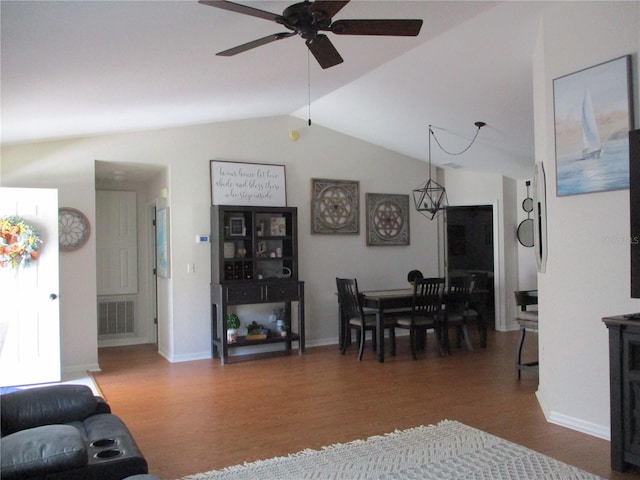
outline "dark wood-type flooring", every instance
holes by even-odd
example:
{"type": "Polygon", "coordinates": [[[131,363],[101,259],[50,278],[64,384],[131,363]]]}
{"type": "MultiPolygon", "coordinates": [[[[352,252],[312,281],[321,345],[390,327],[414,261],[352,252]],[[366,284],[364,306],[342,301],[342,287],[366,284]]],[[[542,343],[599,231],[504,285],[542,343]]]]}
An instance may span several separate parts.
{"type": "MultiPolygon", "coordinates": [[[[438,357],[431,334],[426,349],[415,362],[411,357],[407,337],[398,337],[398,354],[381,365],[377,362],[368,342],[362,363],[356,360],[357,349],[354,344],[343,357],[336,346],[309,348],[302,357],[296,354],[222,366],[218,359],[171,363],[158,354],[153,345],[99,349],[101,371],[95,377],[112,410],[125,421],[149,463],[150,472],[166,480],[235,464],[289,454],[308,448],[317,449],[323,446],[450,419],[484,430],[609,479],[640,479],[640,473],[636,470],[622,474],[610,471],[610,442],[546,422],[535,396],[538,378],[534,372],[523,372],[521,381],[516,380],[513,361],[518,332],[500,333],[490,331],[489,348],[470,351],[454,348],[452,356],[438,357]]],[[[535,340],[525,350],[525,361],[535,354],[535,340]]]]}

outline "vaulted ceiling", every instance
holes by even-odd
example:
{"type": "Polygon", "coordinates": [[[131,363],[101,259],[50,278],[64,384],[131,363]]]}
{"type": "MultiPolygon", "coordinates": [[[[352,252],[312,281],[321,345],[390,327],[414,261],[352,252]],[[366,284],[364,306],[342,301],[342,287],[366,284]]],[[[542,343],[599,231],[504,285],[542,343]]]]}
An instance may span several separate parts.
{"type": "MultiPolygon", "coordinates": [[[[320,125],[419,159],[427,160],[428,125],[433,125],[436,136],[444,148],[455,154],[472,140],[476,121],[487,122],[472,149],[460,156],[451,156],[432,146],[432,163],[527,179],[533,166],[532,57],[538,31],[538,17],[546,2],[352,0],[333,19],[419,18],[425,20],[419,37],[338,36],[328,33],[345,62],[323,71],[317,64],[300,37],[295,36],[231,57],[216,57],[215,53],[284,29],[271,21],[213,8],[191,1],[15,1],[1,2],[1,124],[3,144],[281,115],[300,117],[300,130],[320,125]]],[[[246,5],[280,14],[292,1],[237,1],[246,5]]]]}

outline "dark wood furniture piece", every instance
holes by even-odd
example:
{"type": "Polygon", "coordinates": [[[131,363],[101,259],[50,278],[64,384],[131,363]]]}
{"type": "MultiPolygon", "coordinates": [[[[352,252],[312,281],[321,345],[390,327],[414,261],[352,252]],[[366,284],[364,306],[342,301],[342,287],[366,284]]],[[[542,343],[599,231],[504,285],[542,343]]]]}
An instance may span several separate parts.
{"type": "Polygon", "coordinates": [[[516,363],[515,361],[517,379],[521,379],[521,370],[529,370],[537,372],[539,365],[539,361],[522,362],[522,351],[527,331],[538,332],[538,312],[528,310],[529,306],[538,304],[538,299],[537,290],[531,290],[527,291],[514,291],[516,303],[519,309],[516,319],[519,324],[520,330],[520,336],[516,352],[516,363]]]}
{"type": "Polygon", "coordinates": [[[284,353],[290,353],[293,342],[297,342],[299,355],[304,352],[305,342],[304,301],[304,282],[298,280],[297,211],[297,207],[257,207],[220,205],[211,207],[212,249],[211,254],[212,356],[220,355],[222,365],[228,362],[230,349],[241,347],[270,344],[284,344],[284,353]],[[248,340],[242,335],[233,343],[228,343],[226,320],[229,306],[263,303],[284,303],[287,335],[283,337],[272,334],[268,338],[260,340],[248,340]],[[297,302],[297,327],[294,332],[292,322],[292,302],[297,302]]]}
{"type": "Polygon", "coordinates": [[[611,435],[611,469],[622,472],[632,465],[640,468],[640,419],[637,414],[640,408],[640,314],[634,314],[638,317],[633,318],[623,315],[602,318],[609,331],[610,393],[611,435]]]}
{"type": "Polygon", "coordinates": [[[426,333],[428,329],[435,329],[436,339],[440,355],[443,356],[442,336],[446,322],[446,316],[443,307],[443,299],[445,284],[445,278],[415,278],[412,302],[412,307],[407,315],[398,317],[395,321],[396,327],[410,330],[410,340],[413,359],[417,361],[417,351],[426,345],[426,333]]]}
{"type": "MultiPolygon", "coordinates": [[[[362,359],[366,337],[366,331],[372,331],[372,336],[373,350],[376,350],[376,311],[366,311],[362,305],[362,299],[358,288],[356,279],[346,278],[336,278],[336,282],[339,301],[339,308],[341,317],[341,327],[343,330],[341,348],[341,354],[345,353],[350,343],[346,339],[351,337],[351,330],[356,329],[359,333],[359,343],[358,362],[362,359]]],[[[395,323],[391,317],[385,320],[385,326],[389,331],[389,337],[391,342],[392,354],[395,355],[395,323]]]]}
{"type": "Polygon", "coordinates": [[[629,150],[630,198],[630,227],[631,235],[630,239],[631,257],[631,298],[640,298],[640,129],[629,132],[629,150]]]}
{"type": "Polygon", "coordinates": [[[401,314],[403,310],[407,311],[411,309],[413,302],[413,288],[408,288],[404,289],[393,289],[373,291],[362,291],[362,306],[376,311],[376,349],[379,362],[384,362],[385,353],[384,340],[384,330],[385,318],[391,315],[395,316],[401,314]]]}
{"type": "Polygon", "coordinates": [[[475,278],[472,274],[463,276],[457,276],[449,278],[449,286],[447,292],[446,310],[447,314],[447,331],[442,333],[446,336],[446,344],[450,352],[450,343],[448,337],[448,331],[452,327],[456,327],[457,339],[457,346],[461,347],[461,341],[464,340],[467,350],[473,351],[468,332],[468,325],[473,322],[476,322],[479,331],[481,347],[486,347],[486,326],[483,321],[482,315],[476,310],[471,307],[472,297],[475,285],[475,278]]]}

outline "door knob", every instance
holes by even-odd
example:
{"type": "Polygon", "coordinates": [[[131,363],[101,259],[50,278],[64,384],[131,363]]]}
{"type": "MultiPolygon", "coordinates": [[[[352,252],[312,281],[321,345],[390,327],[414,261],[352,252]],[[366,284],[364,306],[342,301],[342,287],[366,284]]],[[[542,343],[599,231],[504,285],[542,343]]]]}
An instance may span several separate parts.
{"type": "Polygon", "coordinates": [[[58,297],[58,295],[54,293],[51,293],[49,297],[52,301],[57,299],[58,297]]]}

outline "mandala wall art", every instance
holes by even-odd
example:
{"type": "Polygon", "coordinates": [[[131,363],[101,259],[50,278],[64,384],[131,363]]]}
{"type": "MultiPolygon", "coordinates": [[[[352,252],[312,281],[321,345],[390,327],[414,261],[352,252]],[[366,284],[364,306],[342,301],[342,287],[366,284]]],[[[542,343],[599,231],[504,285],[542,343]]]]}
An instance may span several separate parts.
{"type": "Polygon", "coordinates": [[[359,234],[359,181],[320,179],[312,178],[311,221],[311,234],[359,234]]]}
{"type": "Polygon", "coordinates": [[[401,245],[409,245],[410,241],[409,218],[409,195],[395,194],[389,194],[367,193],[366,198],[367,240],[367,245],[372,246],[401,245]]]}

